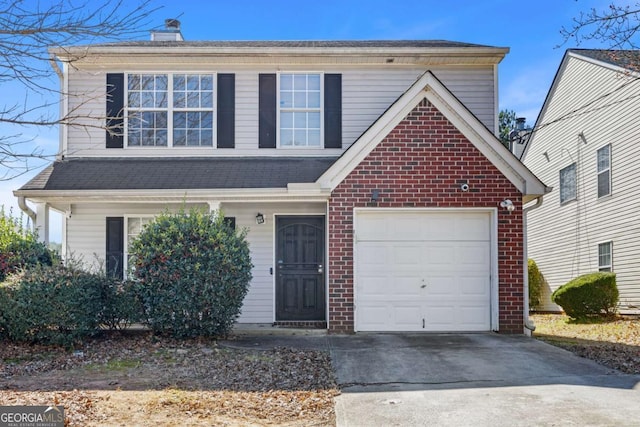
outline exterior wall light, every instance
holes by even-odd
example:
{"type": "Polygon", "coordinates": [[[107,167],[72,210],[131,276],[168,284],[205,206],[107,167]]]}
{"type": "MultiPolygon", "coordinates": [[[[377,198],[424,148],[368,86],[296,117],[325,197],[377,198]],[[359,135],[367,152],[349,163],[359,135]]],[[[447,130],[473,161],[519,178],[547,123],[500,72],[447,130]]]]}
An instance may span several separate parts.
{"type": "Polygon", "coordinates": [[[507,210],[510,213],[514,211],[515,210],[515,206],[511,200],[510,199],[506,199],[501,202],[500,203],[500,207],[507,210]]]}
{"type": "Polygon", "coordinates": [[[258,212],[255,218],[256,220],[256,224],[264,224],[265,222],[265,218],[263,214],[258,212]]]}

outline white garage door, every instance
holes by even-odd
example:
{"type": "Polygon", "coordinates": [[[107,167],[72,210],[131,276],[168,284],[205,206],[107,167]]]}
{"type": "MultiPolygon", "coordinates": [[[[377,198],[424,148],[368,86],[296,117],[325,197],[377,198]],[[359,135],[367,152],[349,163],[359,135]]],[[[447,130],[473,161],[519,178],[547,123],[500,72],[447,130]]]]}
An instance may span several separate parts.
{"type": "Polygon", "coordinates": [[[356,331],[486,331],[491,329],[491,216],[488,212],[441,211],[437,212],[413,211],[381,211],[357,211],[355,227],[356,234],[355,263],[356,285],[356,331]]]}

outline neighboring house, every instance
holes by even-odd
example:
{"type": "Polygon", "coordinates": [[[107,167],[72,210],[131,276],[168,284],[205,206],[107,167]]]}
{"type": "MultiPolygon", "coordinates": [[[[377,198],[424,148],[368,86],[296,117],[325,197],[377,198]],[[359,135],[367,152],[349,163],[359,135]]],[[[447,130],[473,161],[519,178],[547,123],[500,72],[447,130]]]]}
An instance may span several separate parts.
{"type": "Polygon", "coordinates": [[[551,292],[578,275],[598,270],[616,272],[620,298],[620,310],[627,313],[640,312],[640,218],[637,212],[640,201],[640,165],[640,81],[636,72],[640,59],[639,52],[570,49],[565,54],[542,109],[523,157],[525,163],[541,180],[555,188],[540,207],[528,215],[528,255],[535,260],[549,285],[545,294],[542,310],[559,310],[548,298],[551,292]]]}
{"type": "Polygon", "coordinates": [[[497,121],[497,66],[509,49],[445,41],[240,41],[188,42],[175,27],[153,35],[152,41],[96,45],[52,50],[60,61],[80,57],[64,70],[63,86],[70,94],[63,109],[103,117],[85,120],[86,128],[66,127],[62,131],[60,159],[15,193],[24,206],[25,199],[37,204],[35,219],[44,235],[48,208],[64,212],[65,250],[89,263],[96,257],[105,261],[110,272],[121,276],[126,269],[128,243],[155,214],[185,205],[221,210],[237,227],[247,228],[254,268],[252,281],[238,322],[327,327],[332,332],[373,331],[490,331],[524,333],[525,308],[523,203],[541,197],[546,188],[495,136],[497,121]],[[124,133],[104,132],[105,116],[110,127],[124,125],[124,133]]]}

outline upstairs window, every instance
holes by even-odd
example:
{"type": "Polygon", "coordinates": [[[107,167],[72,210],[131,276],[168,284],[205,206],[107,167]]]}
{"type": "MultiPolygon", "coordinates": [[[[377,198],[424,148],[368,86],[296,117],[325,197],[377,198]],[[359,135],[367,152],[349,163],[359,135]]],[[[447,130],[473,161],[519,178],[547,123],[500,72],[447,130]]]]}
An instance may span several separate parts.
{"type": "Polygon", "coordinates": [[[574,163],[560,170],[560,175],[559,179],[560,183],[560,203],[563,204],[570,201],[577,199],[577,187],[576,164],[574,163]]]}
{"type": "Polygon", "coordinates": [[[321,147],[322,112],[321,105],[321,74],[299,74],[281,74],[279,82],[279,103],[280,107],[279,114],[280,147],[321,147]]]}
{"type": "Polygon", "coordinates": [[[213,146],[214,118],[214,79],[212,74],[129,74],[127,80],[127,145],[131,147],[158,146],[164,147],[179,146],[213,146]]]}
{"type": "Polygon", "coordinates": [[[612,242],[606,242],[598,245],[598,267],[599,271],[612,272],[612,242]]]}
{"type": "Polygon", "coordinates": [[[611,146],[609,144],[597,150],[597,186],[598,198],[610,195],[611,193],[611,146]]]}

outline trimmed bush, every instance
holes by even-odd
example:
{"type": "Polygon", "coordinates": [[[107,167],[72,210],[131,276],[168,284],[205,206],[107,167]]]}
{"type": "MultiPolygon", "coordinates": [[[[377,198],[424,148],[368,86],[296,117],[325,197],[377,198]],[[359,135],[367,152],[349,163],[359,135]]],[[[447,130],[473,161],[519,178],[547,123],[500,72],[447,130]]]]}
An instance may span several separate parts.
{"type": "Polygon", "coordinates": [[[142,321],[143,308],[138,295],[138,287],[133,281],[123,281],[112,276],[104,274],[100,274],[101,283],[102,301],[103,307],[99,317],[98,322],[102,327],[112,330],[123,329],[131,325],[131,323],[142,321]]]}
{"type": "Polygon", "coordinates": [[[545,280],[536,263],[533,259],[528,259],[528,280],[529,286],[528,290],[529,300],[529,305],[530,309],[536,308],[540,305],[543,287],[545,282],[545,280]]]}
{"type": "Polygon", "coordinates": [[[168,334],[178,338],[202,336],[214,337],[227,335],[238,316],[251,279],[251,260],[245,231],[237,232],[225,223],[222,214],[193,209],[188,212],[163,213],[147,224],[130,245],[130,253],[134,254],[130,276],[138,281],[140,295],[144,305],[147,323],[154,332],[168,334]]]}
{"type": "Polygon", "coordinates": [[[603,314],[608,315],[614,313],[618,302],[619,293],[616,284],[616,277],[615,273],[603,272],[596,272],[583,275],[574,279],[557,289],[551,296],[552,301],[562,307],[566,314],[571,317],[576,319],[603,314]]]}
{"type": "Polygon", "coordinates": [[[22,218],[13,218],[9,211],[9,215],[5,213],[4,207],[0,207],[0,282],[4,280],[7,275],[22,268],[40,264],[45,265],[52,265],[53,261],[53,253],[48,249],[44,243],[38,242],[36,234],[28,229],[23,223],[22,218]]]}
{"type": "Polygon", "coordinates": [[[14,341],[48,344],[70,345],[79,339],[94,334],[98,329],[104,305],[103,300],[102,281],[99,275],[60,266],[43,266],[39,265],[9,276],[0,286],[0,333],[14,341]]]}

